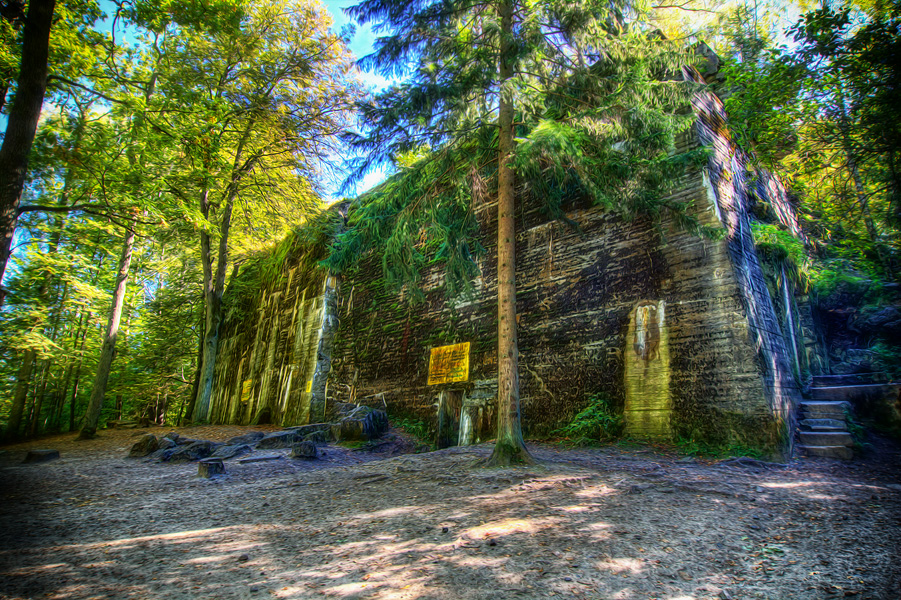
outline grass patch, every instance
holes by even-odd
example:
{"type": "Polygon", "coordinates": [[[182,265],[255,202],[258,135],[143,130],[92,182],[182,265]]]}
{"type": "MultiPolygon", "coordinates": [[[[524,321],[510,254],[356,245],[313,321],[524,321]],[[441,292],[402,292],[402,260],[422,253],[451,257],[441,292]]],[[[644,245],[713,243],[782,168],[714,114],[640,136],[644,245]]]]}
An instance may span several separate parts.
{"type": "Polygon", "coordinates": [[[701,441],[690,438],[679,438],[675,443],[678,453],[690,456],[715,458],[746,457],[757,459],[762,459],[766,457],[759,449],[736,443],[719,444],[701,441]]]}
{"type": "Polygon", "coordinates": [[[347,440],[343,441],[337,442],[337,445],[347,448],[352,449],[360,449],[366,446],[369,442],[362,440],[347,440]]]}

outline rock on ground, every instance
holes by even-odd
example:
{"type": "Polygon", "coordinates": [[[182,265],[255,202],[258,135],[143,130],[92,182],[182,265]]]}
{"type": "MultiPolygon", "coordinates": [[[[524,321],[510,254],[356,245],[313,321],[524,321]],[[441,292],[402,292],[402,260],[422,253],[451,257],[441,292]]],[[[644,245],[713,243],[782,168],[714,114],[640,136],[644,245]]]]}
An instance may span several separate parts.
{"type": "Polygon", "coordinates": [[[312,441],[303,441],[294,445],[288,457],[293,458],[309,460],[316,459],[318,455],[317,447],[312,441]]]}
{"type": "Polygon", "coordinates": [[[152,434],[144,434],[139,439],[131,448],[129,452],[129,457],[135,458],[144,457],[156,451],[159,447],[159,443],[156,437],[152,434]]]}
{"type": "MultiPolygon", "coordinates": [[[[223,445],[216,448],[210,457],[216,458],[227,459],[243,456],[253,452],[253,447],[248,444],[238,444],[236,445],[223,445]]],[[[229,440],[230,442],[234,440],[229,440]]]]}

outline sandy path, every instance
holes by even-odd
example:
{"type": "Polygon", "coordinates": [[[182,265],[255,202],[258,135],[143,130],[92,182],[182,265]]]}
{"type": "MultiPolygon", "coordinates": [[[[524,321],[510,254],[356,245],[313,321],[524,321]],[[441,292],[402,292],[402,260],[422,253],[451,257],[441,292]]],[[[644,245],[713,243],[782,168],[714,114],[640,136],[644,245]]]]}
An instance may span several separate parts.
{"type": "MultiPolygon", "coordinates": [[[[643,449],[566,450],[542,445],[531,447],[542,465],[524,469],[480,470],[470,466],[491,448],[480,446],[388,458],[329,446],[322,461],[227,462],[228,476],[214,481],[196,478],[197,464],[158,464],[123,458],[133,439],[133,431],[110,431],[94,442],[73,442],[68,436],[8,447],[0,457],[0,598],[117,599],[249,598],[496,599],[520,598],[665,599],[759,598],[780,599],[862,598],[901,599],[901,478],[895,453],[879,463],[804,460],[781,468],[700,463],[643,449]],[[61,450],[62,459],[41,465],[21,465],[27,447],[51,447],[61,450]]],[[[181,431],[192,438],[224,439],[247,429],[226,427],[181,431]]]]}

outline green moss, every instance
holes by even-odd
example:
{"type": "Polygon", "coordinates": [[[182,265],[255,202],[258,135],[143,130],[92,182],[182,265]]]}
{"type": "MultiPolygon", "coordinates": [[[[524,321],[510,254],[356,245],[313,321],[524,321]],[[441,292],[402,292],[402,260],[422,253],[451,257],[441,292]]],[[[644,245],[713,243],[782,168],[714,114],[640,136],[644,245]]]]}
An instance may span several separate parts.
{"type": "Polygon", "coordinates": [[[329,209],[312,216],[277,244],[249,257],[231,279],[223,300],[229,319],[244,320],[255,312],[261,297],[260,289],[272,289],[279,285],[287,275],[286,264],[296,265],[297,271],[295,276],[311,282],[321,281],[325,277],[326,269],[322,263],[328,253],[329,247],[340,228],[343,219],[337,210],[329,209]]]}

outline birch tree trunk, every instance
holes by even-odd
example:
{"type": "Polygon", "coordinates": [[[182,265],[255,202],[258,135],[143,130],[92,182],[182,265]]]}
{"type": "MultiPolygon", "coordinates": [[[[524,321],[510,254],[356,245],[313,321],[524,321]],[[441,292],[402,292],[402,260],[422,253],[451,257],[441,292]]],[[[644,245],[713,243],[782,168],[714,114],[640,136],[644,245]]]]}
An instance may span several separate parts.
{"type": "Polygon", "coordinates": [[[124,302],[135,237],[134,225],[126,233],[123,249],[118,268],[115,289],[106,332],[85,418],[78,439],[90,439],[95,435],[115,353],[120,319],[124,302]]]}

